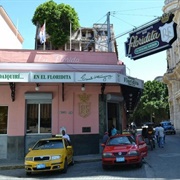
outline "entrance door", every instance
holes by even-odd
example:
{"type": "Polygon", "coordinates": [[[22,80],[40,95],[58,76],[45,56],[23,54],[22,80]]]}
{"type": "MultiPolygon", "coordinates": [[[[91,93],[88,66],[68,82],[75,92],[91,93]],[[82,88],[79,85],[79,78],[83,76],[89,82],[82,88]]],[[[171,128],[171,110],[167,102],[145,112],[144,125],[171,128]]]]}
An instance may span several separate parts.
{"type": "Polygon", "coordinates": [[[117,129],[119,133],[122,131],[122,122],[120,116],[121,118],[120,113],[121,113],[120,110],[120,104],[115,102],[108,102],[107,105],[107,117],[108,123],[107,121],[108,127],[109,132],[112,126],[113,125],[114,125],[116,129],[117,129]]]}

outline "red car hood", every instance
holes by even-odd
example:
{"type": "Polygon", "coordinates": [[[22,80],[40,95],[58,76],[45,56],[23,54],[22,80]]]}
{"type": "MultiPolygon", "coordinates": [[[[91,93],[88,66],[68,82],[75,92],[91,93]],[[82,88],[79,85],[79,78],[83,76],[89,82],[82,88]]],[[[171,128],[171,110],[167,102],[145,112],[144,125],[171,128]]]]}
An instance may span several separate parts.
{"type": "Polygon", "coordinates": [[[137,145],[125,145],[127,146],[122,145],[120,146],[106,146],[103,151],[104,152],[117,152],[121,151],[124,152],[128,152],[130,150],[138,150],[137,145]]]}

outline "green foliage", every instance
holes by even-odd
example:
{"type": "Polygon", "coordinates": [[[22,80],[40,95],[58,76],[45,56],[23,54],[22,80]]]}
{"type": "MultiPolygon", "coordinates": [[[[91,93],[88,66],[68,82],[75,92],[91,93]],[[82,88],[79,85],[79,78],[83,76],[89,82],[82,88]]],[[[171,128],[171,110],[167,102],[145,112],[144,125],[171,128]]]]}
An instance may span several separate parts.
{"type": "Polygon", "coordinates": [[[143,93],[141,97],[140,102],[136,110],[133,115],[133,118],[136,119],[141,119],[142,122],[153,121],[155,121],[155,123],[159,123],[160,121],[164,119],[168,119],[169,113],[168,95],[168,91],[167,87],[164,83],[156,81],[148,81],[144,84],[144,88],[143,93]]]}
{"type": "Polygon", "coordinates": [[[72,31],[74,31],[78,29],[80,25],[79,24],[79,20],[78,15],[75,10],[75,9],[68,5],[62,4],[64,3],[58,4],[56,3],[52,0],[49,1],[44,3],[38,6],[35,11],[34,15],[32,19],[32,23],[35,25],[42,26],[46,21],[46,32],[50,37],[49,39],[54,47],[58,49],[58,48],[63,46],[69,39],[70,31],[70,22],[72,31]]]}

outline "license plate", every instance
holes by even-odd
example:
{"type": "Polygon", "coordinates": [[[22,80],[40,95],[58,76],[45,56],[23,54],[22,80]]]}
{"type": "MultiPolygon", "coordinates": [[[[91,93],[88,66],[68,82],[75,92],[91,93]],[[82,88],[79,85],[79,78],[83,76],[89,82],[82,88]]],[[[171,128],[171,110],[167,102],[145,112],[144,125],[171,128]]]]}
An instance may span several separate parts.
{"type": "Polygon", "coordinates": [[[45,164],[38,164],[37,167],[37,169],[44,169],[45,168],[45,164]]]}
{"type": "Polygon", "coordinates": [[[125,160],[125,158],[123,157],[118,157],[117,159],[116,157],[116,162],[124,162],[125,160]]]}

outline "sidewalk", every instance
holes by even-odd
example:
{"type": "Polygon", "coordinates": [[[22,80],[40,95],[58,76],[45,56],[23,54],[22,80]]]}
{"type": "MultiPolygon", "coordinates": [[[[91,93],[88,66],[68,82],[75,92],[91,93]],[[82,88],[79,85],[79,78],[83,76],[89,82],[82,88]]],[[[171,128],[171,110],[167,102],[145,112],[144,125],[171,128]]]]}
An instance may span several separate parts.
{"type": "MultiPolygon", "coordinates": [[[[14,160],[12,161],[8,160],[4,159],[6,160],[0,160],[0,170],[4,170],[17,169],[23,169],[24,167],[24,161],[22,160],[14,160]]],[[[74,159],[75,163],[89,162],[100,161],[101,159],[101,154],[91,154],[89,155],[84,155],[74,156],[74,159]]]]}

